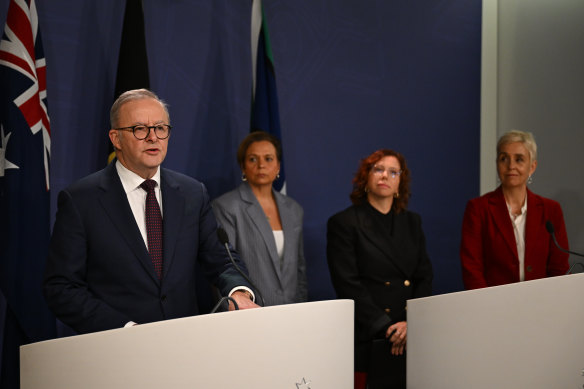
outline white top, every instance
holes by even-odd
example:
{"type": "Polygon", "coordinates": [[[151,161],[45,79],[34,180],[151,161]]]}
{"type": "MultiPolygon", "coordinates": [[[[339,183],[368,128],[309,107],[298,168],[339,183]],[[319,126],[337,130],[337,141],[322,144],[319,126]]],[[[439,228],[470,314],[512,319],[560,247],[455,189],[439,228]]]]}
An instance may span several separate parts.
{"type": "MultiPolygon", "coordinates": [[[[122,184],[125,191],[133,214],[144,241],[147,248],[148,248],[147,234],[145,216],[145,205],[147,193],[140,185],[146,180],[123,166],[119,160],[116,163],[116,168],[122,184]]],[[[157,186],[155,188],[155,192],[160,208],[162,217],[163,214],[160,185],[160,167],[151,179],[157,182],[157,186]]]]}
{"type": "Polygon", "coordinates": [[[511,208],[508,203],[507,206],[512,223],[514,231],[515,238],[519,262],[519,277],[520,281],[525,281],[525,268],[524,264],[525,248],[525,229],[526,219],[527,203],[527,199],[526,199],[521,209],[521,215],[512,215],[511,208]]]}
{"type": "Polygon", "coordinates": [[[284,235],[283,230],[273,230],[273,233],[276,245],[278,257],[281,261],[283,259],[284,249],[284,235]]]}

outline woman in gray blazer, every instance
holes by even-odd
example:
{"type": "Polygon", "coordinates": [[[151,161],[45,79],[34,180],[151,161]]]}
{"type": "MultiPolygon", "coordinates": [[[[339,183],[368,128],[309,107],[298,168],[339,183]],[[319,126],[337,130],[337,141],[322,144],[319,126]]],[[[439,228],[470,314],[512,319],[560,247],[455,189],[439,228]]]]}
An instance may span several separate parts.
{"type": "Polygon", "coordinates": [[[279,139],[263,131],[253,131],[243,140],[237,151],[237,159],[242,171],[242,184],[234,190],[224,194],[213,202],[213,207],[216,217],[227,233],[229,239],[245,263],[251,279],[259,290],[265,301],[265,305],[273,305],[302,302],[307,301],[307,284],[302,232],[303,216],[303,209],[296,201],[274,190],[272,184],[279,175],[282,151],[279,139]]]}

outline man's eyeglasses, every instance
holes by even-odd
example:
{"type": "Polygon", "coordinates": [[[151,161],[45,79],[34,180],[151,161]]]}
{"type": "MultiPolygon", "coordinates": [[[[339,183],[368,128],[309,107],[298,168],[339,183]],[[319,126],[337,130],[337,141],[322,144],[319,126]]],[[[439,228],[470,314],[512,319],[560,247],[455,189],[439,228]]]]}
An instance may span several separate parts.
{"type": "Polygon", "coordinates": [[[165,124],[157,124],[159,125],[152,126],[138,125],[126,127],[118,128],[114,128],[117,130],[132,131],[134,136],[139,140],[145,140],[149,135],[151,130],[153,130],[158,139],[165,139],[169,137],[172,126],[165,124]]]}
{"type": "Polygon", "coordinates": [[[402,172],[401,170],[396,170],[391,168],[385,169],[385,167],[376,165],[372,167],[371,172],[375,175],[382,176],[384,172],[387,172],[388,177],[390,177],[393,179],[400,176],[402,172]]]}

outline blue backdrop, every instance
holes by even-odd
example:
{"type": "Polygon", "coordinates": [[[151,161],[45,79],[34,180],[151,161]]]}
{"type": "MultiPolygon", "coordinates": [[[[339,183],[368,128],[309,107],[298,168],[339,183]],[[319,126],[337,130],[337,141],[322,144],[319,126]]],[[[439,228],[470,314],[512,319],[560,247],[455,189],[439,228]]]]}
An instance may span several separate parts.
{"type": "MultiPolygon", "coordinates": [[[[435,273],[434,293],[456,292],[462,288],[458,254],[462,214],[467,200],[479,194],[479,162],[481,15],[481,0],[418,1],[356,0],[264,0],[273,48],[279,99],[288,193],[305,208],[305,240],[310,300],[334,298],[325,258],[327,218],[350,204],[351,179],[360,159],[378,148],[393,148],[405,154],[412,173],[412,196],[409,208],[421,214],[435,273]]],[[[241,175],[234,158],[238,143],[248,133],[252,87],[250,41],[251,0],[210,0],[166,1],[144,0],[144,8],[151,88],[169,103],[173,130],[165,166],[205,181],[213,198],[237,186],[241,175]]],[[[51,212],[54,221],[57,192],[77,179],[105,166],[108,148],[109,110],[113,97],[124,6],[119,0],[36,0],[48,68],[48,97],[52,136],[51,173],[51,212]]],[[[8,0],[0,0],[0,24],[4,26],[8,0]]]]}

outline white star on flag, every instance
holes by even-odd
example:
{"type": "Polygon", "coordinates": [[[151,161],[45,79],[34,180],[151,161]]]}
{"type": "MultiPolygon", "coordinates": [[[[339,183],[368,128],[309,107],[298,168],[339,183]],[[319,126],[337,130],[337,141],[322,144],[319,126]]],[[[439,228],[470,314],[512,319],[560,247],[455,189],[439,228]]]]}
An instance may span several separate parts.
{"type": "Polygon", "coordinates": [[[4,128],[0,125],[1,146],[0,149],[0,177],[4,177],[4,171],[7,169],[17,169],[20,167],[8,161],[5,157],[7,145],[11,134],[10,132],[5,137],[4,132],[4,128]]]}

